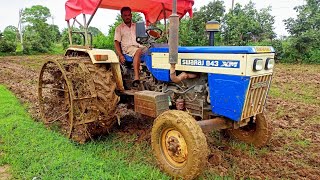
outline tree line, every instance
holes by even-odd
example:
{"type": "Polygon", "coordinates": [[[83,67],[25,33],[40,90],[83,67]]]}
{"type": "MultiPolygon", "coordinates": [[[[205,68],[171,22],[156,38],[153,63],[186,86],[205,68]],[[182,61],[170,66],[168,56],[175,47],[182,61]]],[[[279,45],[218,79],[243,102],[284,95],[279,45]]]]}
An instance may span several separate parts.
{"type": "MultiPolygon", "coordinates": [[[[291,18],[284,20],[284,25],[289,34],[289,37],[277,37],[274,29],[275,17],[271,15],[271,7],[267,7],[262,9],[257,9],[252,1],[245,5],[236,4],[233,9],[227,12],[223,1],[217,0],[209,3],[199,9],[194,9],[193,18],[185,17],[181,19],[179,30],[179,44],[183,46],[208,46],[208,34],[205,30],[205,23],[211,20],[216,20],[221,24],[220,32],[216,33],[215,38],[216,45],[233,46],[260,45],[272,45],[276,50],[276,59],[281,62],[302,63],[320,63],[320,0],[306,0],[306,4],[293,8],[298,13],[297,18],[291,18]]],[[[32,54],[37,52],[44,53],[51,52],[55,44],[62,44],[63,48],[67,48],[69,44],[68,33],[67,27],[60,32],[58,26],[46,23],[51,16],[50,10],[46,7],[38,5],[29,8],[25,8],[22,13],[22,21],[25,25],[22,32],[23,44],[20,44],[20,37],[18,29],[13,26],[6,27],[3,32],[0,32],[0,52],[15,52],[23,49],[23,53],[32,54]]],[[[93,47],[98,48],[114,49],[113,40],[115,27],[122,22],[120,14],[118,15],[114,24],[110,26],[107,35],[103,34],[100,30],[94,27],[88,27],[93,37],[93,47]]],[[[133,21],[139,21],[143,19],[139,13],[133,13],[133,21]]],[[[82,40],[79,35],[74,35],[73,38],[74,43],[81,44],[82,40]]],[[[158,22],[157,26],[164,28],[163,22],[158,22]]],[[[161,39],[162,43],[167,41],[165,36],[161,39]]]]}

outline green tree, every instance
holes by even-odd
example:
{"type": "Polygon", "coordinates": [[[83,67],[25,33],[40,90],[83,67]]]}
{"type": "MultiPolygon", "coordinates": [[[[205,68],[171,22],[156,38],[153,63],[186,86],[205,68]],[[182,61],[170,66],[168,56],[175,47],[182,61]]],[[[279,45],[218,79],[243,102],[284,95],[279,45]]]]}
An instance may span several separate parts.
{"type": "MultiPolygon", "coordinates": [[[[64,50],[65,49],[70,45],[69,38],[68,28],[65,28],[62,30],[61,37],[62,35],[61,39],[64,50]]],[[[81,35],[75,33],[73,34],[72,35],[72,43],[78,45],[84,44],[83,43],[83,37],[82,39],[81,35]]],[[[73,28],[73,31],[79,32],[81,30],[78,28],[73,28]]]]}
{"type": "Polygon", "coordinates": [[[110,42],[108,37],[106,36],[102,33],[98,34],[98,35],[94,37],[93,42],[93,47],[101,49],[115,49],[111,46],[114,46],[110,43],[108,42],[110,42]]]}
{"type": "Polygon", "coordinates": [[[0,52],[15,52],[16,50],[17,44],[16,42],[17,28],[13,26],[7,26],[4,30],[0,38],[0,52]]]}
{"type": "Polygon", "coordinates": [[[248,41],[259,42],[268,39],[273,39],[275,36],[273,24],[274,24],[274,16],[270,15],[271,7],[264,8],[259,11],[255,8],[255,4],[251,1],[243,7],[238,3],[235,6],[233,12],[232,10],[227,13],[224,18],[222,26],[222,32],[224,40],[226,44],[235,45],[246,45],[248,41]]]}
{"type": "Polygon", "coordinates": [[[320,44],[320,0],[307,0],[305,5],[298,6],[294,8],[298,12],[297,19],[291,18],[284,20],[286,28],[291,35],[288,40],[289,44],[286,49],[287,55],[291,58],[293,58],[295,62],[320,63],[320,48],[319,50],[320,44]]]}
{"type": "Polygon", "coordinates": [[[95,37],[99,35],[102,33],[98,28],[94,27],[89,27],[88,30],[92,35],[94,37],[95,37]]]}
{"type": "Polygon", "coordinates": [[[4,30],[3,34],[6,38],[6,39],[11,41],[14,42],[17,40],[17,35],[20,35],[18,34],[18,30],[15,26],[9,25],[11,26],[7,26],[4,30]]]}
{"type": "MultiPolygon", "coordinates": [[[[202,6],[198,12],[195,8],[193,18],[188,18],[190,17],[183,18],[180,22],[179,32],[179,36],[180,44],[186,46],[198,46],[202,45],[203,46],[208,45],[208,34],[205,30],[205,24],[209,21],[213,20],[217,20],[220,23],[223,18],[223,17],[225,10],[224,2],[220,0],[219,0],[208,3],[208,5],[202,6]]],[[[216,37],[220,37],[219,33],[216,37]]]]}
{"type": "Polygon", "coordinates": [[[47,19],[51,16],[50,11],[48,8],[40,5],[36,5],[29,8],[24,9],[22,15],[22,22],[23,22],[27,24],[24,30],[23,36],[24,40],[24,50],[27,54],[33,51],[40,52],[47,52],[49,51],[51,47],[53,42],[55,41],[55,37],[52,32],[51,34],[47,32],[51,32],[49,24],[46,23],[47,19]]]}
{"type": "Polygon", "coordinates": [[[60,41],[61,39],[61,34],[58,26],[56,25],[49,25],[49,29],[53,40],[55,43],[60,41]]]}

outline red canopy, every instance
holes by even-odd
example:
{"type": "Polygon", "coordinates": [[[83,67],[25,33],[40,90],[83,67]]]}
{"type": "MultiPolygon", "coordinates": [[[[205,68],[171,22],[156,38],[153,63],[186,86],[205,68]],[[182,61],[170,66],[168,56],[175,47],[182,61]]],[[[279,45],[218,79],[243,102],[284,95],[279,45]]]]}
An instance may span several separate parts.
{"type": "MultiPolygon", "coordinates": [[[[66,15],[64,19],[69,20],[77,16],[82,13],[92,15],[97,8],[104,8],[109,9],[120,10],[122,7],[127,6],[131,8],[135,12],[140,12],[144,14],[147,22],[149,23],[153,23],[157,21],[162,19],[167,18],[171,15],[172,5],[172,0],[67,0],[65,5],[66,11],[66,15]]],[[[194,3],[194,0],[177,0],[177,12],[180,17],[182,17],[188,12],[191,17],[192,15],[192,7],[194,3]]]]}

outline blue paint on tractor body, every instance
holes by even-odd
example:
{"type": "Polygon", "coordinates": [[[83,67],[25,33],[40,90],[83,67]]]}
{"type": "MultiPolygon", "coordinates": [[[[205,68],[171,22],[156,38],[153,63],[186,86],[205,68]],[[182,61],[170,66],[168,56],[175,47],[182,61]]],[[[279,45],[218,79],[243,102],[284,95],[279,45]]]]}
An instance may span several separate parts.
{"type": "MultiPolygon", "coordinates": [[[[250,82],[250,76],[244,76],[220,74],[208,73],[208,81],[210,94],[211,108],[213,113],[229,118],[235,121],[241,121],[242,112],[246,98],[246,94],[248,90],[250,82]]],[[[256,54],[256,49],[251,46],[230,46],[226,47],[222,46],[209,46],[207,47],[179,47],[178,50],[179,53],[205,53],[212,54],[216,53],[227,54],[256,54]]],[[[141,61],[146,63],[148,69],[157,80],[165,82],[170,82],[170,74],[169,69],[162,69],[152,68],[152,58],[151,53],[169,53],[169,47],[159,47],[157,48],[150,48],[149,51],[141,56],[141,61]]],[[[228,63],[234,67],[232,68],[238,68],[241,67],[237,64],[234,64],[238,61],[233,61],[228,63]]],[[[132,62],[132,57],[126,56],[127,61],[132,62]]],[[[274,49],[270,46],[271,52],[268,53],[273,53],[274,49]]],[[[218,62],[218,66],[223,64],[218,62]]],[[[208,62],[204,61],[204,65],[208,62]]]]}
{"type": "Polygon", "coordinates": [[[246,97],[246,95],[250,81],[250,77],[246,76],[225,75],[223,74],[208,74],[208,79],[210,94],[211,108],[213,113],[227,117],[235,121],[240,121],[246,97]]]}

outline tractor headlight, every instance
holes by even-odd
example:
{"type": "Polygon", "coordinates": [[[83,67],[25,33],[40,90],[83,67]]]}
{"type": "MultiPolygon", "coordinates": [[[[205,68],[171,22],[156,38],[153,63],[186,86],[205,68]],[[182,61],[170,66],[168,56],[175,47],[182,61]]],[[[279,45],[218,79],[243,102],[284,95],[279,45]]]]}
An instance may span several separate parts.
{"type": "Polygon", "coordinates": [[[263,60],[261,59],[256,58],[253,63],[253,70],[255,71],[259,71],[263,69],[263,60]]]}
{"type": "Polygon", "coordinates": [[[265,69],[268,70],[272,69],[274,66],[275,62],[273,58],[267,58],[266,61],[265,65],[265,69]]]}

